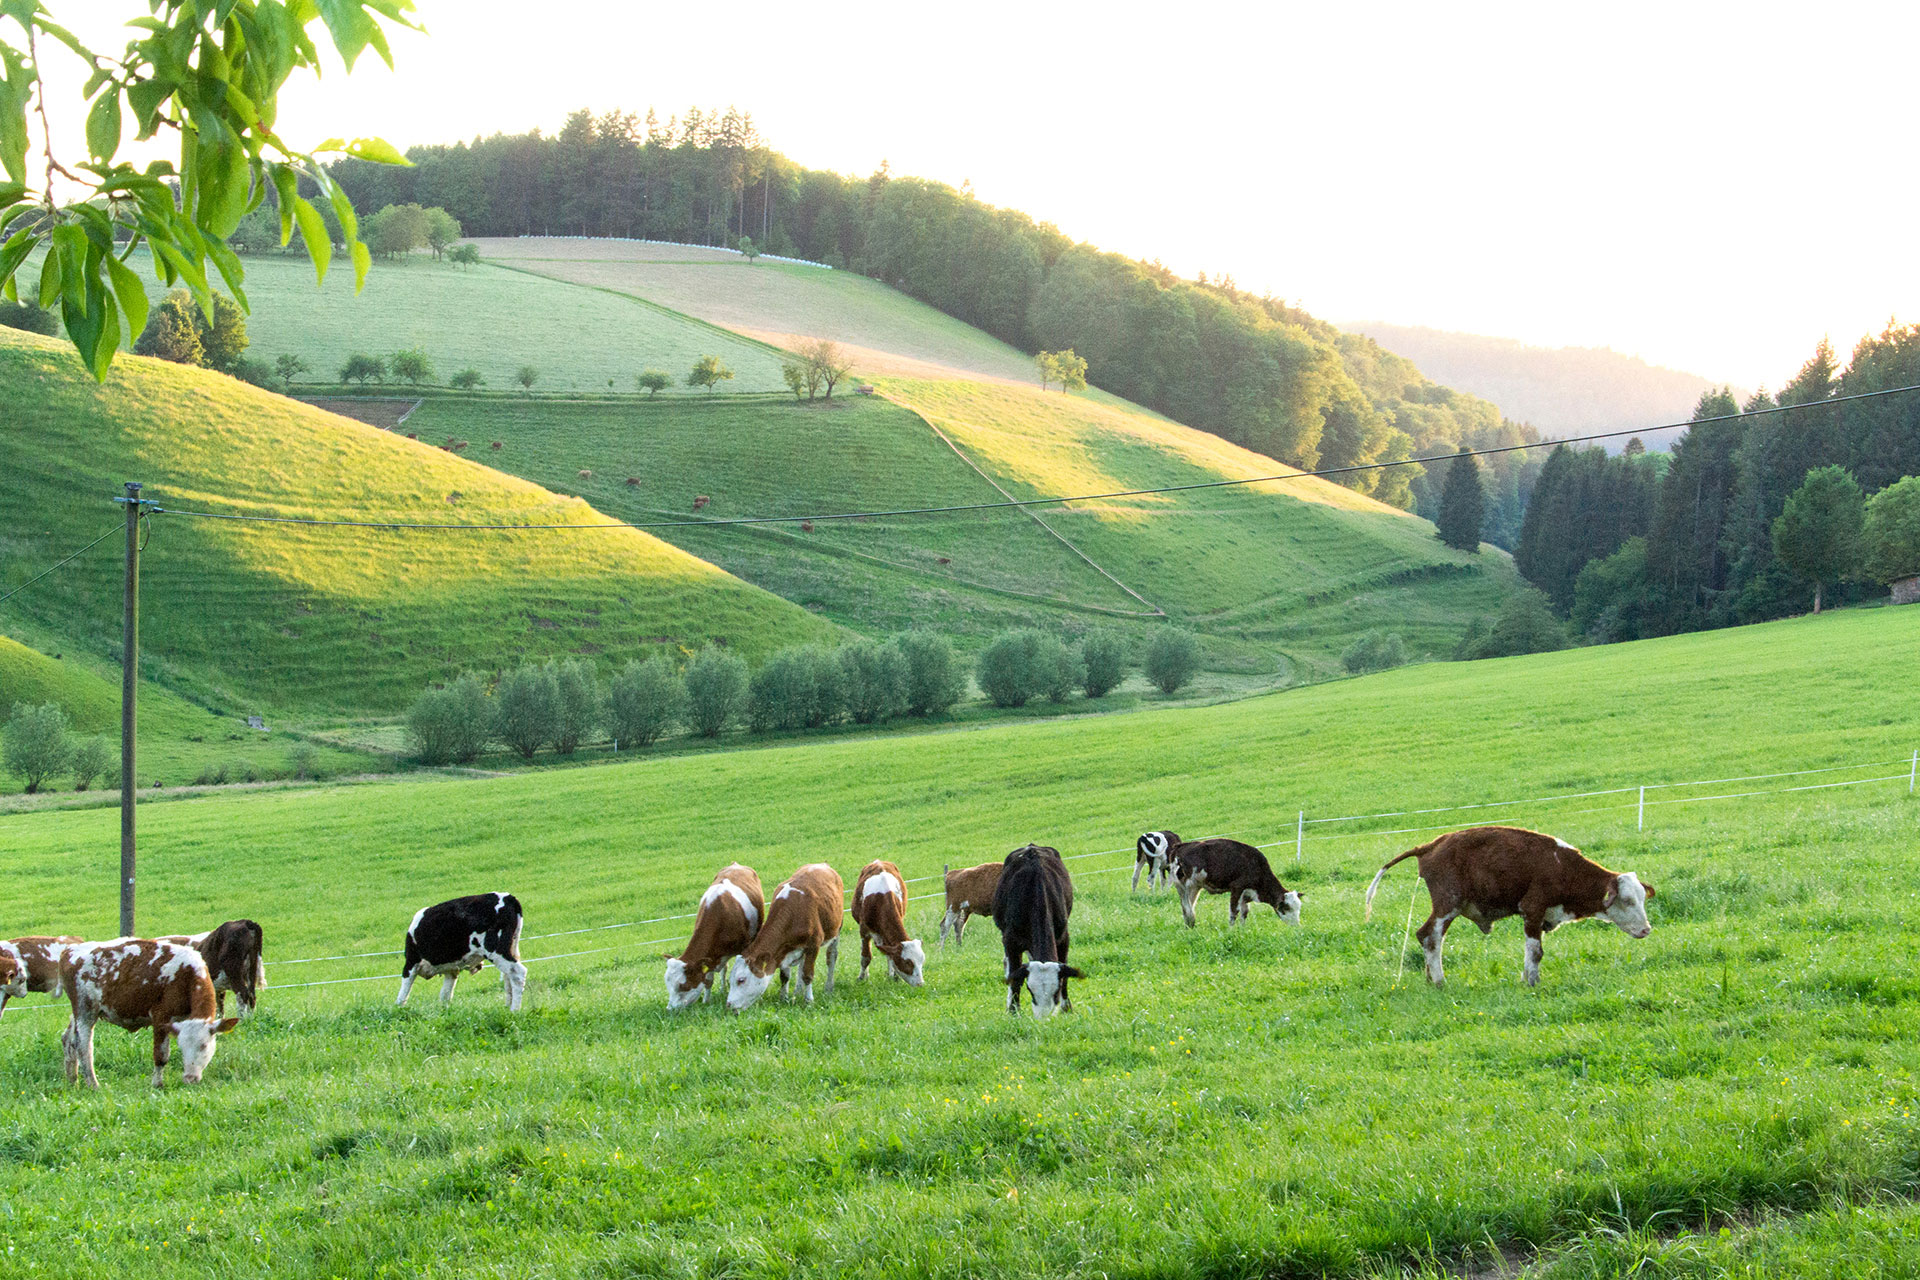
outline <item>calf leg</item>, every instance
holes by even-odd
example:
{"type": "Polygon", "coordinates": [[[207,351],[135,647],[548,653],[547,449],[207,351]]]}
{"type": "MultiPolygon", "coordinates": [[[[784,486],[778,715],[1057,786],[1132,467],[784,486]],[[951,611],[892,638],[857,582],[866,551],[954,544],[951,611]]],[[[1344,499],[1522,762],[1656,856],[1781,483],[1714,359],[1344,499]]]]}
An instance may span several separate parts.
{"type": "Polygon", "coordinates": [[[510,1012],[518,1012],[520,1008],[527,974],[526,965],[510,956],[501,954],[489,954],[488,958],[502,974],[505,997],[510,1012]]]}
{"type": "Polygon", "coordinates": [[[866,979],[871,962],[872,954],[871,933],[862,925],[861,930],[861,939],[862,951],[860,971],[858,977],[862,982],[866,979]]]}
{"type": "Polygon", "coordinates": [[[1146,859],[1137,857],[1130,889],[1130,894],[1137,891],[1142,870],[1147,868],[1148,874],[1148,881],[1150,892],[1153,886],[1153,873],[1151,865],[1146,859]]]}
{"type": "Polygon", "coordinates": [[[70,1085],[77,1081],[78,1073],[78,1041],[77,1037],[78,1023],[74,1019],[63,1031],[61,1037],[65,1075],[70,1085]]]}
{"type": "Polygon", "coordinates": [[[836,935],[827,942],[825,949],[827,967],[824,994],[831,994],[834,986],[834,980],[837,963],[837,956],[840,937],[836,935]]]}
{"type": "MultiPolygon", "coordinates": [[[[942,947],[946,945],[950,931],[953,925],[955,914],[953,908],[948,907],[943,916],[939,928],[939,940],[942,947]]],[[[4,1003],[0,1001],[0,1011],[4,1010],[4,1003]]]]}
{"type": "Polygon", "coordinates": [[[803,1002],[810,1005],[813,1001],[812,983],[818,955],[818,949],[806,949],[800,962],[801,972],[800,989],[803,1002]]]}
{"type": "Polygon", "coordinates": [[[409,999],[410,991],[416,976],[414,971],[410,970],[404,974],[397,1000],[397,1005],[405,1005],[409,999]]]}
{"type": "Polygon", "coordinates": [[[166,1026],[157,1026],[153,1029],[154,1035],[153,1057],[154,1065],[152,1084],[154,1088],[164,1088],[164,1069],[168,1062],[170,1055],[171,1036],[166,1026]]]}
{"type": "Polygon", "coordinates": [[[1450,911],[1442,914],[1436,911],[1416,933],[1424,953],[1426,977],[1435,985],[1445,985],[1442,955],[1444,940],[1447,929],[1457,913],[1450,911]]]}
{"type": "Polygon", "coordinates": [[[1525,923],[1526,937],[1524,947],[1525,962],[1524,971],[1524,982],[1530,987],[1537,986],[1539,979],[1539,967],[1544,951],[1542,936],[1544,931],[1542,923],[1530,920],[1525,923]]]}
{"type": "Polygon", "coordinates": [[[1203,882],[1202,877],[1196,876],[1189,879],[1175,881],[1179,891],[1180,904],[1185,922],[1188,927],[1195,927],[1197,923],[1195,904],[1203,882]]]}
{"type": "Polygon", "coordinates": [[[94,1064],[94,1024],[89,1022],[75,1029],[75,1039],[81,1078],[90,1089],[99,1090],[99,1085],[94,1064]]]}
{"type": "Polygon", "coordinates": [[[450,1003],[459,974],[459,971],[444,975],[440,999],[443,1004],[450,1003]]]}
{"type": "Polygon", "coordinates": [[[954,943],[957,949],[963,946],[963,935],[966,924],[971,914],[964,906],[959,912],[955,921],[954,930],[954,943]]]}

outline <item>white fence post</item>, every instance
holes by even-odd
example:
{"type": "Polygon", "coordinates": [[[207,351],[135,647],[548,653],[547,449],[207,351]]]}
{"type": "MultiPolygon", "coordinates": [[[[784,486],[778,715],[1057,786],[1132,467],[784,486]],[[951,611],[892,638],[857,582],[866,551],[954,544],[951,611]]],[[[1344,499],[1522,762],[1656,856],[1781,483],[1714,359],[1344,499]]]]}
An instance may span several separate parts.
{"type": "Polygon", "coordinates": [[[1642,785],[1639,789],[1637,821],[1637,830],[1644,831],[1644,812],[1646,787],[1642,785]]]}
{"type": "Polygon", "coordinates": [[[1915,794],[1915,787],[1916,777],[1920,775],[1920,749],[1916,749],[1910,762],[1909,795],[1915,794]]]}
{"type": "Polygon", "coordinates": [[[1304,830],[1304,811],[1299,811],[1296,832],[1296,865],[1301,864],[1304,830]]]}

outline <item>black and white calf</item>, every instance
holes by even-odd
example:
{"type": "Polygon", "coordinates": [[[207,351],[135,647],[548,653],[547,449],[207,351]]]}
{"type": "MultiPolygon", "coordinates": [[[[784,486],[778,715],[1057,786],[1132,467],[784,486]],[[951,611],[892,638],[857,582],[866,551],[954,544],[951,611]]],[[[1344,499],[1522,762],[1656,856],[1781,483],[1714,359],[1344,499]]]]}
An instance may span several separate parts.
{"type": "Polygon", "coordinates": [[[1149,889],[1154,890],[1158,879],[1158,887],[1165,887],[1170,875],[1170,856],[1173,849],[1181,843],[1180,837],[1172,831],[1151,831],[1139,836],[1136,846],[1136,862],[1130,892],[1137,890],[1142,871],[1146,870],[1149,889]]]}
{"type": "Polygon", "coordinates": [[[1172,873],[1186,925],[1196,926],[1195,904],[1201,892],[1229,895],[1230,924],[1249,917],[1252,903],[1269,905],[1282,920],[1298,926],[1304,894],[1286,889],[1272,871],[1265,855],[1258,849],[1233,839],[1211,838],[1177,844],[1171,855],[1172,873]]]}
{"type": "Polygon", "coordinates": [[[1068,924],[1074,898],[1071,879],[1056,848],[1030,844],[1007,855],[993,901],[993,919],[1002,934],[1009,1013],[1019,1013],[1019,992],[1024,985],[1030,995],[1035,1018],[1046,1018],[1057,1008],[1071,1010],[1066,980],[1085,976],[1067,963],[1070,942],[1068,924]]]}
{"type": "Polygon", "coordinates": [[[402,982],[397,1003],[405,1005],[416,977],[443,976],[442,1002],[450,1001],[459,974],[478,971],[489,961],[501,972],[509,1011],[519,1011],[526,981],[526,966],[520,959],[518,948],[523,922],[521,903],[512,894],[490,893],[453,899],[417,912],[406,934],[402,982]]]}

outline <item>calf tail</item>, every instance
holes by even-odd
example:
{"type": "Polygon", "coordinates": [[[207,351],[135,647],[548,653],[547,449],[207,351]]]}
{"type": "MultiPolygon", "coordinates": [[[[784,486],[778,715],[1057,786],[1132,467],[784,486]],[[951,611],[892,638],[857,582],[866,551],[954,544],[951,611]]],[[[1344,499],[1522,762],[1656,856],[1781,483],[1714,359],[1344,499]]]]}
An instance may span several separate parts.
{"type": "Polygon", "coordinates": [[[1373,901],[1378,888],[1389,868],[1411,856],[1417,858],[1429,852],[1437,841],[1431,841],[1425,844],[1401,853],[1383,865],[1370,884],[1365,896],[1365,910],[1364,919],[1370,921],[1373,901]]]}
{"type": "Polygon", "coordinates": [[[256,923],[253,930],[254,954],[253,975],[255,989],[267,988],[268,983],[264,963],[264,933],[256,923]]]}

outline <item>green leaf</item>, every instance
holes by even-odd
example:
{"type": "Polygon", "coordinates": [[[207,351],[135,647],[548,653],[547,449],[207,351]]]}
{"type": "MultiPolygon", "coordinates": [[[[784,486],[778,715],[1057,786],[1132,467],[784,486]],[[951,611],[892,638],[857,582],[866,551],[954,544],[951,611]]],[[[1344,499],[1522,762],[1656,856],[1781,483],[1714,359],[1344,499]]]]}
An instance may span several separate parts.
{"type": "Polygon", "coordinates": [[[250,309],[243,286],[244,268],[238,256],[222,240],[209,239],[206,244],[207,253],[219,271],[235,300],[244,312],[250,309]]]}
{"type": "Polygon", "coordinates": [[[210,323],[212,318],[211,290],[202,268],[184,254],[169,240],[155,236],[150,241],[153,248],[172,269],[178,278],[185,280],[210,323]]]}
{"type": "Polygon", "coordinates": [[[298,178],[291,166],[283,164],[269,166],[269,172],[277,193],[281,228],[281,245],[284,249],[290,242],[293,220],[294,203],[298,198],[298,178]]]}
{"type": "Polygon", "coordinates": [[[53,302],[61,296],[64,265],[62,247],[58,242],[50,242],[42,263],[38,289],[38,305],[43,308],[50,308],[53,302]]]}
{"type": "Polygon", "coordinates": [[[121,142],[122,124],[120,98],[117,88],[111,87],[94,100],[86,120],[86,133],[90,154],[103,161],[111,160],[121,142]]]}
{"type": "Polygon", "coordinates": [[[149,307],[143,283],[137,274],[117,259],[109,256],[106,263],[115,293],[127,318],[129,329],[135,338],[145,329],[149,307]]]}
{"type": "Polygon", "coordinates": [[[408,166],[412,163],[391,144],[380,138],[355,138],[345,149],[346,153],[353,158],[374,163],[408,166]]]}
{"type": "Polygon", "coordinates": [[[364,286],[364,282],[370,268],[370,253],[363,243],[356,239],[349,244],[355,273],[355,290],[356,296],[364,286]]]}
{"type": "Polygon", "coordinates": [[[11,286],[16,272],[21,264],[37,245],[40,239],[30,231],[22,230],[10,237],[0,248],[0,282],[11,286]]]}
{"type": "Polygon", "coordinates": [[[331,258],[332,251],[331,238],[321,215],[307,199],[296,197],[292,206],[295,217],[299,223],[301,234],[309,256],[316,270],[316,283],[323,283],[331,258]]]}

